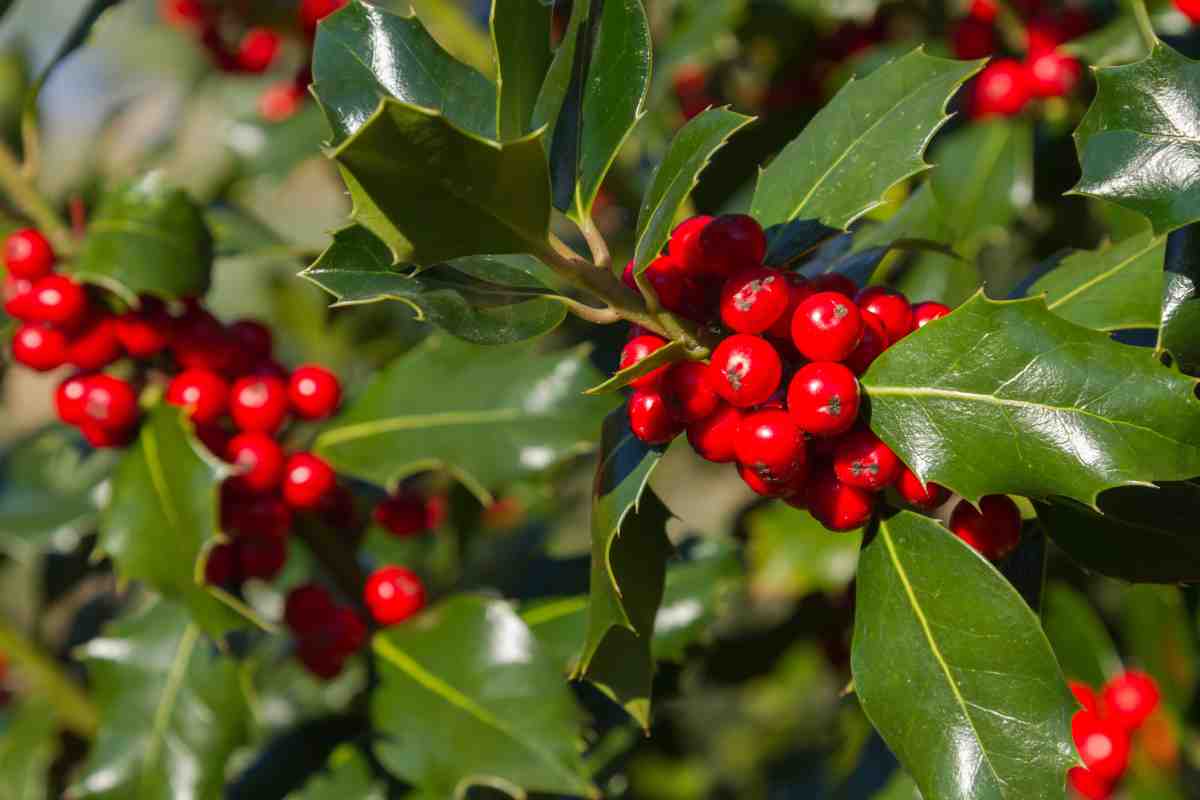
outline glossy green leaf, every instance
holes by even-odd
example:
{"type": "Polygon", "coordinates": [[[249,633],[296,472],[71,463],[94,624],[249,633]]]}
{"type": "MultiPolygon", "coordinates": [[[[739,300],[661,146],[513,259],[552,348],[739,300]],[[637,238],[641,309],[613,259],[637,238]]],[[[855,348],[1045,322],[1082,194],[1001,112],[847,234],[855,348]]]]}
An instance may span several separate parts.
{"type": "Polygon", "coordinates": [[[954,235],[951,221],[946,219],[945,210],[934,195],[930,182],[926,181],[919,186],[888,219],[877,225],[865,226],[854,235],[853,248],[855,252],[886,245],[899,239],[920,239],[945,242],[951,241],[954,235]]]}
{"type": "Polygon", "coordinates": [[[748,540],[749,584],[752,595],[762,600],[799,599],[813,592],[837,593],[846,589],[855,574],[862,537],[860,532],[832,534],[807,512],[782,503],[773,503],[753,510],[745,519],[748,540]]]}
{"type": "Polygon", "coordinates": [[[216,636],[238,625],[238,616],[208,587],[202,584],[201,555],[218,532],[217,509],[217,489],[226,469],[198,453],[184,423],[182,409],[162,404],[145,418],[137,441],[124,453],[112,477],[112,495],[101,515],[98,547],[113,558],[120,576],[143,581],[162,595],[187,607],[196,622],[205,632],[216,636]]]}
{"type": "Polygon", "coordinates": [[[1085,596],[1064,582],[1054,582],[1047,587],[1042,616],[1043,629],[1053,648],[1064,673],[1068,679],[1080,681],[1094,687],[1100,687],[1121,670],[1121,662],[1115,646],[1099,615],[1092,607],[1085,596]]]}
{"type": "MultiPolygon", "coordinates": [[[[1138,60],[1146,55],[1146,46],[1133,14],[1124,13],[1117,16],[1105,25],[1094,30],[1083,36],[1064,43],[1061,49],[1093,67],[1106,67],[1138,60]]],[[[1190,27],[1190,22],[1174,8],[1173,3],[1151,0],[1148,5],[1153,26],[1158,35],[1185,35],[1190,27]]]]}
{"type": "Polygon", "coordinates": [[[654,667],[652,644],[654,621],[663,596],[666,562],[672,550],[665,529],[671,514],[653,492],[646,493],[647,483],[663,452],[647,446],[632,434],[624,408],[610,413],[604,424],[592,501],[592,554],[586,643],[573,676],[590,681],[622,706],[648,731],[650,721],[650,698],[654,667]]]}
{"type": "Polygon", "coordinates": [[[445,338],[432,338],[375,375],[356,401],[326,426],[316,441],[316,450],[341,472],[387,487],[412,473],[431,468],[446,468],[481,498],[490,498],[489,489],[555,466],[565,459],[590,450],[603,417],[615,404],[611,397],[583,397],[582,392],[599,381],[600,373],[589,364],[585,348],[539,354],[532,346],[481,347],[445,338]]]}
{"type": "Polygon", "coordinates": [[[58,732],[53,705],[46,699],[27,698],[16,702],[9,700],[7,708],[0,715],[0,785],[4,786],[6,800],[50,800],[49,785],[50,767],[58,752],[58,732]]]}
{"type": "Polygon", "coordinates": [[[1095,71],[1098,88],[1095,99],[1075,134],[1083,175],[1073,191],[1107,200],[1148,216],[1156,233],[1164,233],[1200,219],[1200,88],[1200,65],[1160,42],[1146,59],[1130,64],[1095,71]]]}
{"type": "Polygon", "coordinates": [[[423,266],[465,256],[496,253],[546,252],[550,214],[549,178],[539,133],[500,144],[480,138],[457,126],[437,112],[387,99],[353,136],[344,141],[332,154],[341,167],[351,192],[355,219],[389,244],[396,257],[423,266]]]}
{"type": "Polygon", "coordinates": [[[555,207],[564,210],[572,206],[578,176],[583,87],[596,30],[590,19],[602,0],[583,0],[572,3],[570,17],[559,47],[555,52],[535,104],[532,128],[546,130],[543,144],[547,152],[555,207]]]}
{"type": "Polygon", "coordinates": [[[339,307],[392,300],[409,305],[417,319],[427,320],[459,338],[479,344],[504,344],[535,337],[554,329],[566,318],[566,306],[550,296],[554,292],[541,281],[544,268],[538,261],[522,256],[471,256],[416,272],[402,272],[392,265],[392,254],[381,240],[359,225],[336,231],[333,241],[316,262],[300,274],[337,297],[339,307]]]}
{"type": "Polygon", "coordinates": [[[375,752],[388,770],[435,797],[461,797],[470,785],[488,785],[520,798],[528,791],[600,797],[587,777],[576,741],[581,715],[556,663],[549,658],[521,619],[506,602],[458,594],[402,625],[381,632],[372,640],[381,682],[371,696],[370,713],[376,732],[375,752]]]}
{"type": "Polygon", "coordinates": [[[1067,257],[1029,288],[1028,295],[1045,294],[1048,309],[1077,324],[1103,331],[1138,328],[1154,328],[1158,326],[1163,288],[1162,268],[1165,246],[1164,239],[1146,232],[1099,250],[1077,252],[1067,257]]]}
{"type": "Polygon", "coordinates": [[[856,694],[866,714],[928,800],[1062,800],[1067,769],[1077,762],[1069,723],[1076,706],[1036,616],[1020,596],[986,560],[935,521],[908,511],[879,520],[877,534],[863,551],[858,574],[854,635],[851,662],[856,694]]]}
{"type": "Polygon", "coordinates": [[[209,288],[213,256],[213,241],[200,210],[183,191],[168,184],[161,173],[151,173],[134,182],[118,187],[103,196],[88,226],[88,234],[71,269],[80,280],[100,285],[116,293],[131,303],[136,303],[138,295],[147,294],[169,299],[202,296],[209,288]]]}
{"type": "Polygon", "coordinates": [[[1200,225],[1189,225],[1170,234],[1167,239],[1161,320],[1158,349],[1168,351],[1183,372],[1193,375],[1200,374],[1200,225]]]}
{"type": "Polygon", "coordinates": [[[637,225],[635,262],[638,270],[642,270],[664,249],[680,209],[689,196],[714,154],[739,130],[752,122],[754,118],[735,113],[726,108],[707,110],[689,121],[674,137],[643,198],[637,225]]]}
{"type": "Polygon", "coordinates": [[[538,95],[552,60],[550,23],[552,11],[537,0],[493,0],[490,19],[491,33],[498,69],[499,99],[497,130],[499,140],[517,138],[534,130],[533,115],[538,95]]]}
{"type": "Polygon", "coordinates": [[[313,89],[334,132],[334,142],[340,144],[363,127],[376,112],[383,97],[438,111],[456,125],[485,138],[496,138],[497,100],[495,87],[484,76],[450,56],[430,35],[415,15],[407,18],[359,0],[351,0],[346,7],[324,19],[318,29],[313,51],[313,89]]]}
{"type": "Polygon", "coordinates": [[[918,49],[879,69],[864,79],[849,82],[812,120],[798,138],[788,145],[760,174],[751,212],[764,227],[798,218],[813,218],[841,229],[883,202],[883,196],[892,186],[929,168],[922,155],[930,140],[947,119],[946,104],[962,83],[981,68],[983,62],[965,62],[932,57],[918,49]]]}
{"type": "Polygon", "coordinates": [[[1037,504],[1037,512],[1051,538],[1075,561],[1088,570],[1129,581],[1152,583],[1200,582],[1200,539],[1195,526],[1195,511],[1200,505],[1200,485],[1188,481],[1148,487],[1138,486],[1120,487],[1103,492],[1098,499],[1099,512],[1082,504],[1058,498],[1037,504]]]}
{"type": "Polygon", "coordinates": [[[1182,480],[1200,473],[1200,401],[1194,393],[1195,381],[1159,365],[1146,350],[1116,343],[1105,334],[1074,325],[1048,311],[1042,298],[996,302],[979,293],[948,316],[911,334],[879,356],[861,381],[869,399],[871,428],[922,478],[935,481],[973,501],[986,494],[1009,493],[1033,497],[1066,496],[1091,505],[1103,489],[1158,480],[1182,480]]]}
{"type": "Polygon", "coordinates": [[[80,649],[96,700],[101,708],[101,727],[71,793],[71,797],[122,800],[172,800],[182,797],[218,797],[223,791],[226,763],[235,749],[247,741],[250,715],[236,663],[205,640],[185,609],[161,600],[138,613],[111,624],[102,637],[90,641],[80,649]]]}
{"type": "Polygon", "coordinates": [[[1157,682],[1167,704],[1182,712],[1190,707],[1197,684],[1197,646],[1192,615],[1179,588],[1172,586],[1136,586],[1129,588],[1122,599],[1121,614],[1121,630],[1130,662],[1151,675],[1157,682]]]}
{"type": "Polygon", "coordinates": [[[602,383],[587,390],[586,394],[595,395],[615,392],[630,385],[634,381],[660,367],[684,360],[687,348],[682,341],[673,340],[640,361],[624,369],[620,370],[602,383]]]}

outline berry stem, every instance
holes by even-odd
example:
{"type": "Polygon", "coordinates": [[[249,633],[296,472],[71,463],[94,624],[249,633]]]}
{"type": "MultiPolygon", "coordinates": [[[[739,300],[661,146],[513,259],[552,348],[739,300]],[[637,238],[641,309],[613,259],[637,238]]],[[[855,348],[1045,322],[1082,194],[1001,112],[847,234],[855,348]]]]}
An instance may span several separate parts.
{"type": "Polygon", "coordinates": [[[71,255],[75,248],[75,242],[68,229],[46,199],[36,188],[30,176],[26,175],[11,149],[0,142],[0,185],[16,205],[51,242],[59,256],[71,255]]]}
{"type": "Polygon", "coordinates": [[[588,245],[595,266],[604,270],[609,270],[611,266],[611,255],[605,239],[595,224],[594,220],[589,216],[584,217],[579,227],[588,245]]]}
{"type": "Polygon", "coordinates": [[[1015,52],[1024,53],[1028,50],[1028,38],[1025,24],[1021,18],[1006,0],[995,0],[997,9],[996,26],[1004,40],[1006,46],[1015,52]]]}
{"type": "Polygon", "coordinates": [[[1152,21],[1150,17],[1144,0],[1129,0],[1129,4],[1141,38],[1148,51],[1153,51],[1159,40],[1154,31],[1152,21]]]}
{"type": "Polygon", "coordinates": [[[63,726],[85,738],[92,738],[98,725],[98,713],[90,698],[60,668],[57,663],[7,622],[0,620],[0,651],[22,667],[23,674],[46,696],[54,699],[56,711],[63,726]]]}

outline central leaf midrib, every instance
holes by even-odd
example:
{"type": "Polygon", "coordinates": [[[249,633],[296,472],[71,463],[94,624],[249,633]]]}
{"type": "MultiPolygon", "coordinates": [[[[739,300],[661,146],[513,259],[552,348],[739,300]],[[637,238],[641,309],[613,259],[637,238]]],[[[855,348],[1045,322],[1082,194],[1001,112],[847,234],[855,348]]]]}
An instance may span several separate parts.
{"type": "Polygon", "coordinates": [[[1122,261],[1115,266],[1092,277],[1054,301],[1046,305],[1049,310],[1055,309],[1082,293],[1109,279],[1122,271],[1135,261],[1160,245],[1162,241],[1162,237],[1153,237],[1148,245],[1122,261]]]}
{"type": "Polygon", "coordinates": [[[139,784],[144,788],[148,776],[156,773],[151,764],[158,757],[170,718],[171,709],[182,688],[188,665],[199,637],[199,629],[193,624],[189,624],[181,636],[167,674],[162,693],[156,706],[151,730],[143,759],[143,770],[139,778],[139,784]]]}
{"type": "Polygon", "coordinates": [[[338,444],[375,435],[418,429],[442,427],[456,427],[504,422],[513,422],[524,419],[540,419],[550,415],[532,413],[520,408],[501,408],[488,410],[445,412],[384,418],[344,426],[327,431],[318,437],[318,443],[324,445],[338,444]]]}

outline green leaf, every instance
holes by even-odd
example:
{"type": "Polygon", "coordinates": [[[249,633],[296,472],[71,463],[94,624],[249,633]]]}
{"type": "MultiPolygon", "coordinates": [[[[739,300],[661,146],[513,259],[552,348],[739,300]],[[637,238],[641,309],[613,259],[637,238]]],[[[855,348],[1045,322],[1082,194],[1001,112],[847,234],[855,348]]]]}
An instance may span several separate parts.
{"type": "Polygon", "coordinates": [[[744,571],[738,548],[726,539],[705,539],[695,543],[686,560],[668,564],[663,596],[655,618],[653,634],[653,655],[655,659],[682,663],[689,648],[705,639],[716,621],[727,598],[742,587],[744,571]]]}
{"type": "Polygon", "coordinates": [[[518,138],[535,129],[532,120],[537,98],[552,60],[550,23],[552,11],[536,0],[493,0],[490,19],[491,34],[498,67],[499,101],[497,128],[499,140],[518,138]]]}
{"type": "Polygon", "coordinates": [[[101,708],[102,723],[87,760],[71,792],[72,797],[129,800],[170,800],[181,797],[218,797],[223,790],[226,764],[234,750],[246,742],[250,715],[236,663],[207,643],[185,609],[160,600],[138,613],[111,624],[103,635],[80,648],[96,701],[101,708]]]}
{"type": "Polygon", "coordinates": [[[458,594],[402,625],[378,633],[373,642],[381,682],[371,696],[370,715],[380,737],[373,746],[385,768],[434,797],[460,797],[470,785],[487,785],[519,798],[527,791],[600,797],[588,780],[576,741],[581,715],[559,670],[512,608],[502,601],[458,594]]]}
{"type": "Polygon", "coordinates": [[[909,511],[879,520],[876,538],[863,549],[859,570],[851,663],[856,693],[866,715],[914,779],[926,800],[977,800],[985,798],[1020,800],[1062,800],[1067,769],[1077,762],[1069,723],[1076,706],[1036,616],[1009,583],[981,556],[934,521],[909,511]]]}
{"type": "Polygon", "coordinates": [[[671,514],[653,492],[646,493],[647,482],[662,455],[662,449],[648,447],[632,434],[625,409],[620,407],[605,420],[593,492],[591,521],[592,551],[587,636],[574,677],[588,680],[625,708],[647,731],[650,724],[650,695],[654,669],[652,643],[655,617],[663,596],[666,562],[672,550],[665,529],[671,514]]]}
{"type": "Polygon", "coordinates": [[[1192,617],[1179,587],[1135,586],[1128,589],[1124,596],[1121,611],[1121,630],[1130,660],[1156,680],[1167,704],[1182,712],[1190,708],[1197,682],[1197,648],[1192,617]]]}
{"type": "Polygon", "coordinates": [[[585,393],[589,395],[597,395],[615,392],[630,385],[635,380],[662,366],[684,360],[686,356],[687,347],[681,340],[673,340],[640,361],[624,369],[620,370],[602,383],[589,389],[585,393]]]}
{"type": "Polygon", "coordinates": [[[302,791],[295,795],[294,800],[387,800],[387,793],[385,787],[377,781],[365,759],[352,748],[347,747],[336,750],[331,759],[327,771],[318,775],[307,782],[302,791]]]}
{"type": "Polygon", "coordinates": [[[124,453],[113,474],[111,497],[102,512],[98,547],[112,557],[121,576],[142,581],[164,596],[185,605],[200,628],[210,635],[219,635],[239,625],[238,617],[211,588],[202,584],[201,554],[217,533],[217,487],[225,475],[225,468],[197,453],[178,407],[162,404],[145,418],[137,441],[124,453]]]}
{"type": "Polygon", "coordinates": [[[335,296],[341,306],[396,300],[409,306],[417,319],[429,321],[461,339],[480,344],[505,344],[542,335],[558,326],[566,318],[566,308],[542,281],[545,268],[534,259],[518,256],[479,256],[463,258],[413,273],[400,272],[393,266],[391,253],[383,242],[362,226],[351,226],[335,232],[333,241],[314,264],[300,274],[335,296]]]}
{"type": "Polygon", "coordinates": [[[1146,215],[1157,234],[1162,234],[1200,219],[1200,66],[1163,43],[1158,43],[1148,57],[1135,63],[1095,71],[1098,89],[1094,102],[1074,133],[1083,175],[1073,191],[1104,199],[1146,215]]]}
{"type": "Polygon", "coordinates": [[[1121,662],[1115,646],[1102,620],[1083,595],[1064,582],[1054,582],[1047,587],[1042,615],[1042,625],[1066,677],[1097,688],[1121,671],[1121,662]]]}
{"type": "Polygon", "coordinates": [[[1105,331],[1138,328],[1154,328],[1158,326],[1163,288],[1162,269],[1165,247],[1164,239],[1147,232],[1095,251],[1081,251],[1068,256],[1030,287],[1028,295],[1045,293],[1048,309],[1079,325],[1105,331]]]}
{"type": "Polygon", "coordinates": [[[572,205],[578,175],[583,83],[595,35],[595,25],[590,23],[592,12],[601,0],[581,0],[572,4],[570,17],[560,45],[554,55],[535,104],[533,119],[533,129],[545,128],[544,146],[547,152],[555,206],[563,210],[572,205]]]}
{"type": "Polygon", "coordinates": [[[892,186],[929,168],[922,155],[932,137],[948,118],[944,107],[963,82],[982,67],[983,62],[965,62],[932,57],[918,49],[861,79],[849,82],[812,120],[802,133],[761,172],[750,212],[764,227],[798,218],[817,219],[833,227],[843,228],[883,202],[883,196],[892,186]]]}
{"type": "MultiPolygon", "coordinates": [[[[1133,14],[1120,14],[1109,23],[1083,36],[1064,43],[1060,49],[1093,67],[1105,67],[1138,60],[1145,56],[1146,46],[1133,14]]],[[[1186,35],[1191,23],[1169,3],[1158,3],[1161,7],[1156,9],[1153,1],[1148,4],[1154,30],[1161,35],[1186,35]]]]}
{"type": "Polygon", "coordinates": [[[1195,510],[1200,502],[1200,486],[1189,481],[1147,487],[1133,486],[1111,489],[1099,495],[1098,510],[1058,497],[1036,504],[1038,515],[1050,536],[1074,561],[1091,571],[1128,581],[1146,583],[1200,582],[1200,540],[1195,527],[1195,510]]]}
{"type": "Polygon", "coordinates": [[[600,373],[589,364],[585,348],[543,354],[527,344],[483,348],[446,338],[432,338],[376,375],[356,401],[326,426],[316,441],[317,452],[341,472],[387,487],[408,475],[430,468],[446,468],[481,498],[490,498],[489,489],[544,470],[590,449],[602,417],[613,407],[614,399],[585,397],[581,393],[599,380],[600,373]]]}
{"type": "Polygon", "coordinates": [[[974,502],[985,494],[1008,493],[1038,498],[1061,495],[1092,506],[1103,489],[1152,481],[1185,479],[1200,473],[1200,401],[1193,392],[1196,382],[1158,364],[1145,349],[1117,344],[1104,333],[1079,327],[1049,312],[1042,298],[993,302],[981,292],[951,314],[906,337],[879,357],[861,381],[869,398],[871,427],[923,479],[936,481],[974,502]]]}
{"type": "Polygon", "coordinates": [[[1168,236],[1165,259],[1165,277],[1162,298],[1161,324],[1157,349],[1168,351],[1185,373],[1194,375],[1200,373],[1200,226],[1192,225],[1173,232],[1168,236]]]}
{"type": "Polygon", "coordinates": [[[691,120],[675,135],[665,156],[655,171],[652,181],[643,198],[637,224],[635,264],[640,273],[664,248],[681,207],[686,201],[714,154],[739,130],[754,121],[754,118],[735,113],[726,108],[707,110],[691,120]]]}
{"type": "Polygon", "coordinates": [[[496,137],[497,105],[496,88],[484,76],[453,58],[434,40],[416,16],[404,17],[358,0],[352,0],[343,9],[324,19],[318,28],[313,51],[313,89],[334,132],[334,144],[340,144],[360,130],[376,112],[383,97],[440,112],[458,127],[492,140],[496,137]]]}
{"type": "Polygon", "coordinates": [[[437,112],[387,99],[368,120],[333,152],[351,191],[355,219],[388,243],[396,257],[424,266],[464,256],[497,253],[545,252],[548,246],[550,211],[549,179],[540,133],[500,144],[472,135],[437,112]]]}
{"type": "Polygon", "coordinates": [[[100,285],[134,304],[138,295],[147,294],[169,299],[202,296],[209,289],[213,255],[213,241],[201,212],[184,191],[168,184],[161,173],[151,173],[136,181],[120,187],[103,195],[88,228],[88,234],[71,269],[80,280],[100,285]]]}
{"type": "Polygon", "coordinates": [[[768,601],[782,599],[797,600],[814,592],[837,593],[846,589],[855,574],[862,537],[860,532],[832,534],[806,512],[782,503],[772,503],[753,510],[746,516],[745,523],[747,532],[750,591],[755,598],[768,601]]]}
{"type": "Polygon", "coordinates": [[[50,767],[58,752],[58,733],[54,708],[48,700],[29,698],[17,703],[13,701],[0,717],[0,781],[5,788],[7,800],[48,800],[50,767]]]}

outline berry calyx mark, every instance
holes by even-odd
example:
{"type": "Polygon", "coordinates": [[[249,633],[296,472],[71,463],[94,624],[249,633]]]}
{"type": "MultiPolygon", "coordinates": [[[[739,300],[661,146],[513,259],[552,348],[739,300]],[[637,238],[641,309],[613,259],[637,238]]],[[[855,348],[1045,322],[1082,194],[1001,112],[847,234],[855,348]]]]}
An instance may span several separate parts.
{"type": "Polygon", "coordinates": [[[818,413],[825,414],[834,417],[840,417],[842,413],[842,403],[839,395],[833,393],[830,397],[826,405],[818,407],[818,413]]]}

